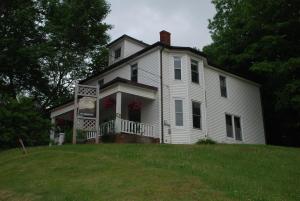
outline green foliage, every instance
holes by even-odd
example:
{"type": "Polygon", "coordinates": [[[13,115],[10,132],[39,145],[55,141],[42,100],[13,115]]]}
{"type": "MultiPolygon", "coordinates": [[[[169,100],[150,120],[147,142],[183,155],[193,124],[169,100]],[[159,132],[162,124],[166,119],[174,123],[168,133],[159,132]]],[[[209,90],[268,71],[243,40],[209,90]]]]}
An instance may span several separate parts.
{"type": "Polygon", "coordinates": [[[32,96],[40,103],[43,109],[56,105],[70,98],[71,91],[74,80],[82,79],[101,70],[107,65],[108,57],[107,51],[105,47],[109,38],[106,32],[111,26],[103,22],[109,11],[109,4],[104,0],[43,0],[39,1],[29,0],[2,0],[0,6],[0,92],[8,94],[14,98],[20,94],[24,94],[32,96]]]}
{"type": "Polygon", "coordinates": [[[201,139],[199,140],[198,140],[196,144],[216,144],[216,142],[214,140],[210,139],[201,139]]]}
{"type": "Polygon", "coordinates": [[[50,121],[41,115],[37,109],[32,99],[23,97],[17,100],[13,99],[7,99],[1,102],[0,111],[0,148],[16,147],[20,146],[18,140],[20,137],[26,146],[40,145],[48,143],[49,135],[49,130],[51,126],[50,121]]]}
{"type": "Polygon", "coordinates": [[[204,47],[204,52],[219,65],[223,66],[238,73],[254,78],[262,84],[262,94],[265,117],[268,142],[274,144],[282,144],[284,139],[290,141],[286,144],[294,145],[300,145],[300,137],[299,133],[300,127],[300,114],[299,101],[300,87],[299,83],[300,77],[300,42],[299,38],[300,32],[300,18],[299,14],[300,6],[299,2],[295,0],[280,0],[276,1],[270,0],[213,0],[217,13],[209,23],[213,41],[211,45],[204,47]]]}

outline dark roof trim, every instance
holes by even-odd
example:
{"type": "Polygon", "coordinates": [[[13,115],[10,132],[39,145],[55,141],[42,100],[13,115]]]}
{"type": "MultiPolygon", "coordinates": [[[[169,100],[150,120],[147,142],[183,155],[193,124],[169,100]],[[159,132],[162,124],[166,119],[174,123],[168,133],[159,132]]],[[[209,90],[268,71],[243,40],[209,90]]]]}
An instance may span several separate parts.
{"type": "Polygon", "coordinates": [[[81,84],[93,78],[98,76],[115,68],[127,62],[148,51],[154,48],[155,47],[159,46],[160,42],[157,42],[139,51],[132,55],[121,60],[117,62],[112,64],[103,70],[98,73],[95,74],[83,80],[79,81],[79,84],[81,84]]]}
{"type": "Polygon", "coordinates": [[[140,83],[134,82],[133,81],[118,77],[100,87],[100,90],[102,90],[114,84],[119,83],[124,83],[130,85],[139,87],[143,88],[157,91],[159,89],[156,87],[140,83]]]}
{"type": "Polygon", "coordinates": [[[140,40],[138,40],[132,37],[125,34],[123,35],[122,36],[118,38],[106,45],[106,47],[109,47],[113,45],[119,41],[126,38],[134,41],[144,46],[148,46],[150,45],[140,40]]]}

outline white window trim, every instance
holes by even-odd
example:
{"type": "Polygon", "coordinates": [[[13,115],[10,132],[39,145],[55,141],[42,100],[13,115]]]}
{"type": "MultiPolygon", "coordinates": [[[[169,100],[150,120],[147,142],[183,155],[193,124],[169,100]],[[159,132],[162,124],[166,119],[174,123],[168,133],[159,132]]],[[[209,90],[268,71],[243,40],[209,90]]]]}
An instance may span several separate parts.
{"type": "Polygon", "coordinates": [[[225,135],[227,140],[228,139],[238,142],[243,142],[244,140],[244,136],[242,118],[240,115],[237,115],[230,113],[225,112],[224,114],[225,118],[225,132],[226,130],[225,135]],[[237,140],[236,138],[235,127],[234,117],[238,117],[240,119],[241,133],[241,140],[237,140]],[[227,129],[226,120],[226,115],[230,115],[231,117],[233,132],[233,137],[228,137],[227,134],[226,127],[227,129]]]}
{"type": "Polygon", "coordinates": [[[200,62],[198,60],[191,57],[190,60],[190,81],[191,83],[196,85],[200,85],[201,80],[200,77],[200,71],[199,64],[200,62]],[[196,61],[197,62],[197,66],[198,78],[198,83],[192,81],[192,71],[193,73],[192,68],[192,61],[196,61]]]}
{"type": "Polygon", "coordinates": [[[174,115],[173,113],[174,119],[174,127],[178,129],[183,129],[185,126],[184,109],[184,103],[185,105],[184,100],[184,98],[176,97],[174,97],[173,100],[173,105],[174,115]],[[181,126],[176,125],[176,114],[175,101],[177,100],[181,100],[182,102],[182,117],[183,125],[181,126]]]}
{"type": "Polygon", "coordinates": [[[228,87],[228,81],[227,83],[228,79],[227,76],[223,75],[225,74],[220,74],[218,75],[219,89],[219,93],[221,98],[228,99],[229,98],[228,87]],[[221,87],[220,76],[224,77],[225,79],[226,94],[226,97],[222,96],[221,91],[221,87]]]}
{"type": "Polygon", "coordinates": [[[192,99],[191,102],[191,111],[192,125],[192,129],[199,131],[202,131],[203,129],[203,124],[202,117],[203,119],[202,112],[202,108],[203,110],[202,106],[202,102],[201,101],[192,99]],[[195,128],[193,124],[193,102],[199,103],[200,105],[200,128],[195,128]]]}
{"type": "Polygon", "coordinates": [[[137,61],[136,63],[131,64],[130,67],[130,79],[132,82],[132,66],[136,65],[137,75],[136,74],[137,78],[136,82],[138,83],[139,79],[139,78],[138,74],[139,76],[139,69],[137,61]]]}
{"type": "Polygon", "coordinates": [[[183,67],[182,63],[183,65],[182,56],[175,55],[174,54],[172,58],[173,70],[173,80],[178,82],[183,80],[181,79],[183,78],[182,75],[182,65],[183,67]],[[180,58],[180,75],[180,79],[175,79],[175,69],[179,69],[179,68],[175,68],[175,58],[180,58]]]}

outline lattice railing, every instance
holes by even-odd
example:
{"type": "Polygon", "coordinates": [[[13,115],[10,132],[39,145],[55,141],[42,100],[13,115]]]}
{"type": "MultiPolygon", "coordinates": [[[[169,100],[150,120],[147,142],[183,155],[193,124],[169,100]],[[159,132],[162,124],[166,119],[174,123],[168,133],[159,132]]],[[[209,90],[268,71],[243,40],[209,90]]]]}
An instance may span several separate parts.
{"type": "Polygon", "coordinates": [[[96,119],[94,118],[78,118],[77,125],[77,129],[87,131],[96,131],[96,119]]]}
{"type": "Polygon", "coordinates": [[[92,86],[82,85],[78,85],[78,95],[83,96],[97,96],[97,91],[96,87],[92,86]]]}

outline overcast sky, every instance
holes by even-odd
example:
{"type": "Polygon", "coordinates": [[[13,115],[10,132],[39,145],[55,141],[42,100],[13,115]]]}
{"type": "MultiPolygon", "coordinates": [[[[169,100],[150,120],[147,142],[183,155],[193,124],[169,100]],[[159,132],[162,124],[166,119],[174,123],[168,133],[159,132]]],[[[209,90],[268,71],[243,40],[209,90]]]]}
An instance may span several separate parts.
{"type": "Polygon", "coordinates": [[[111,5],[111,11],[106,20],[105,21],[113,26],[112,30],[109,31],[112,41],[124,34],[126,34],[150,44],[159,41],[159,31],[164,30],[171,32],[171,45],[195,47],[202,49],[203,46],[211,43],[211,39],[208,28],[208,19],[213,17],[216,11],[210,0],[135,0],[107,0],[111,5]]]}

